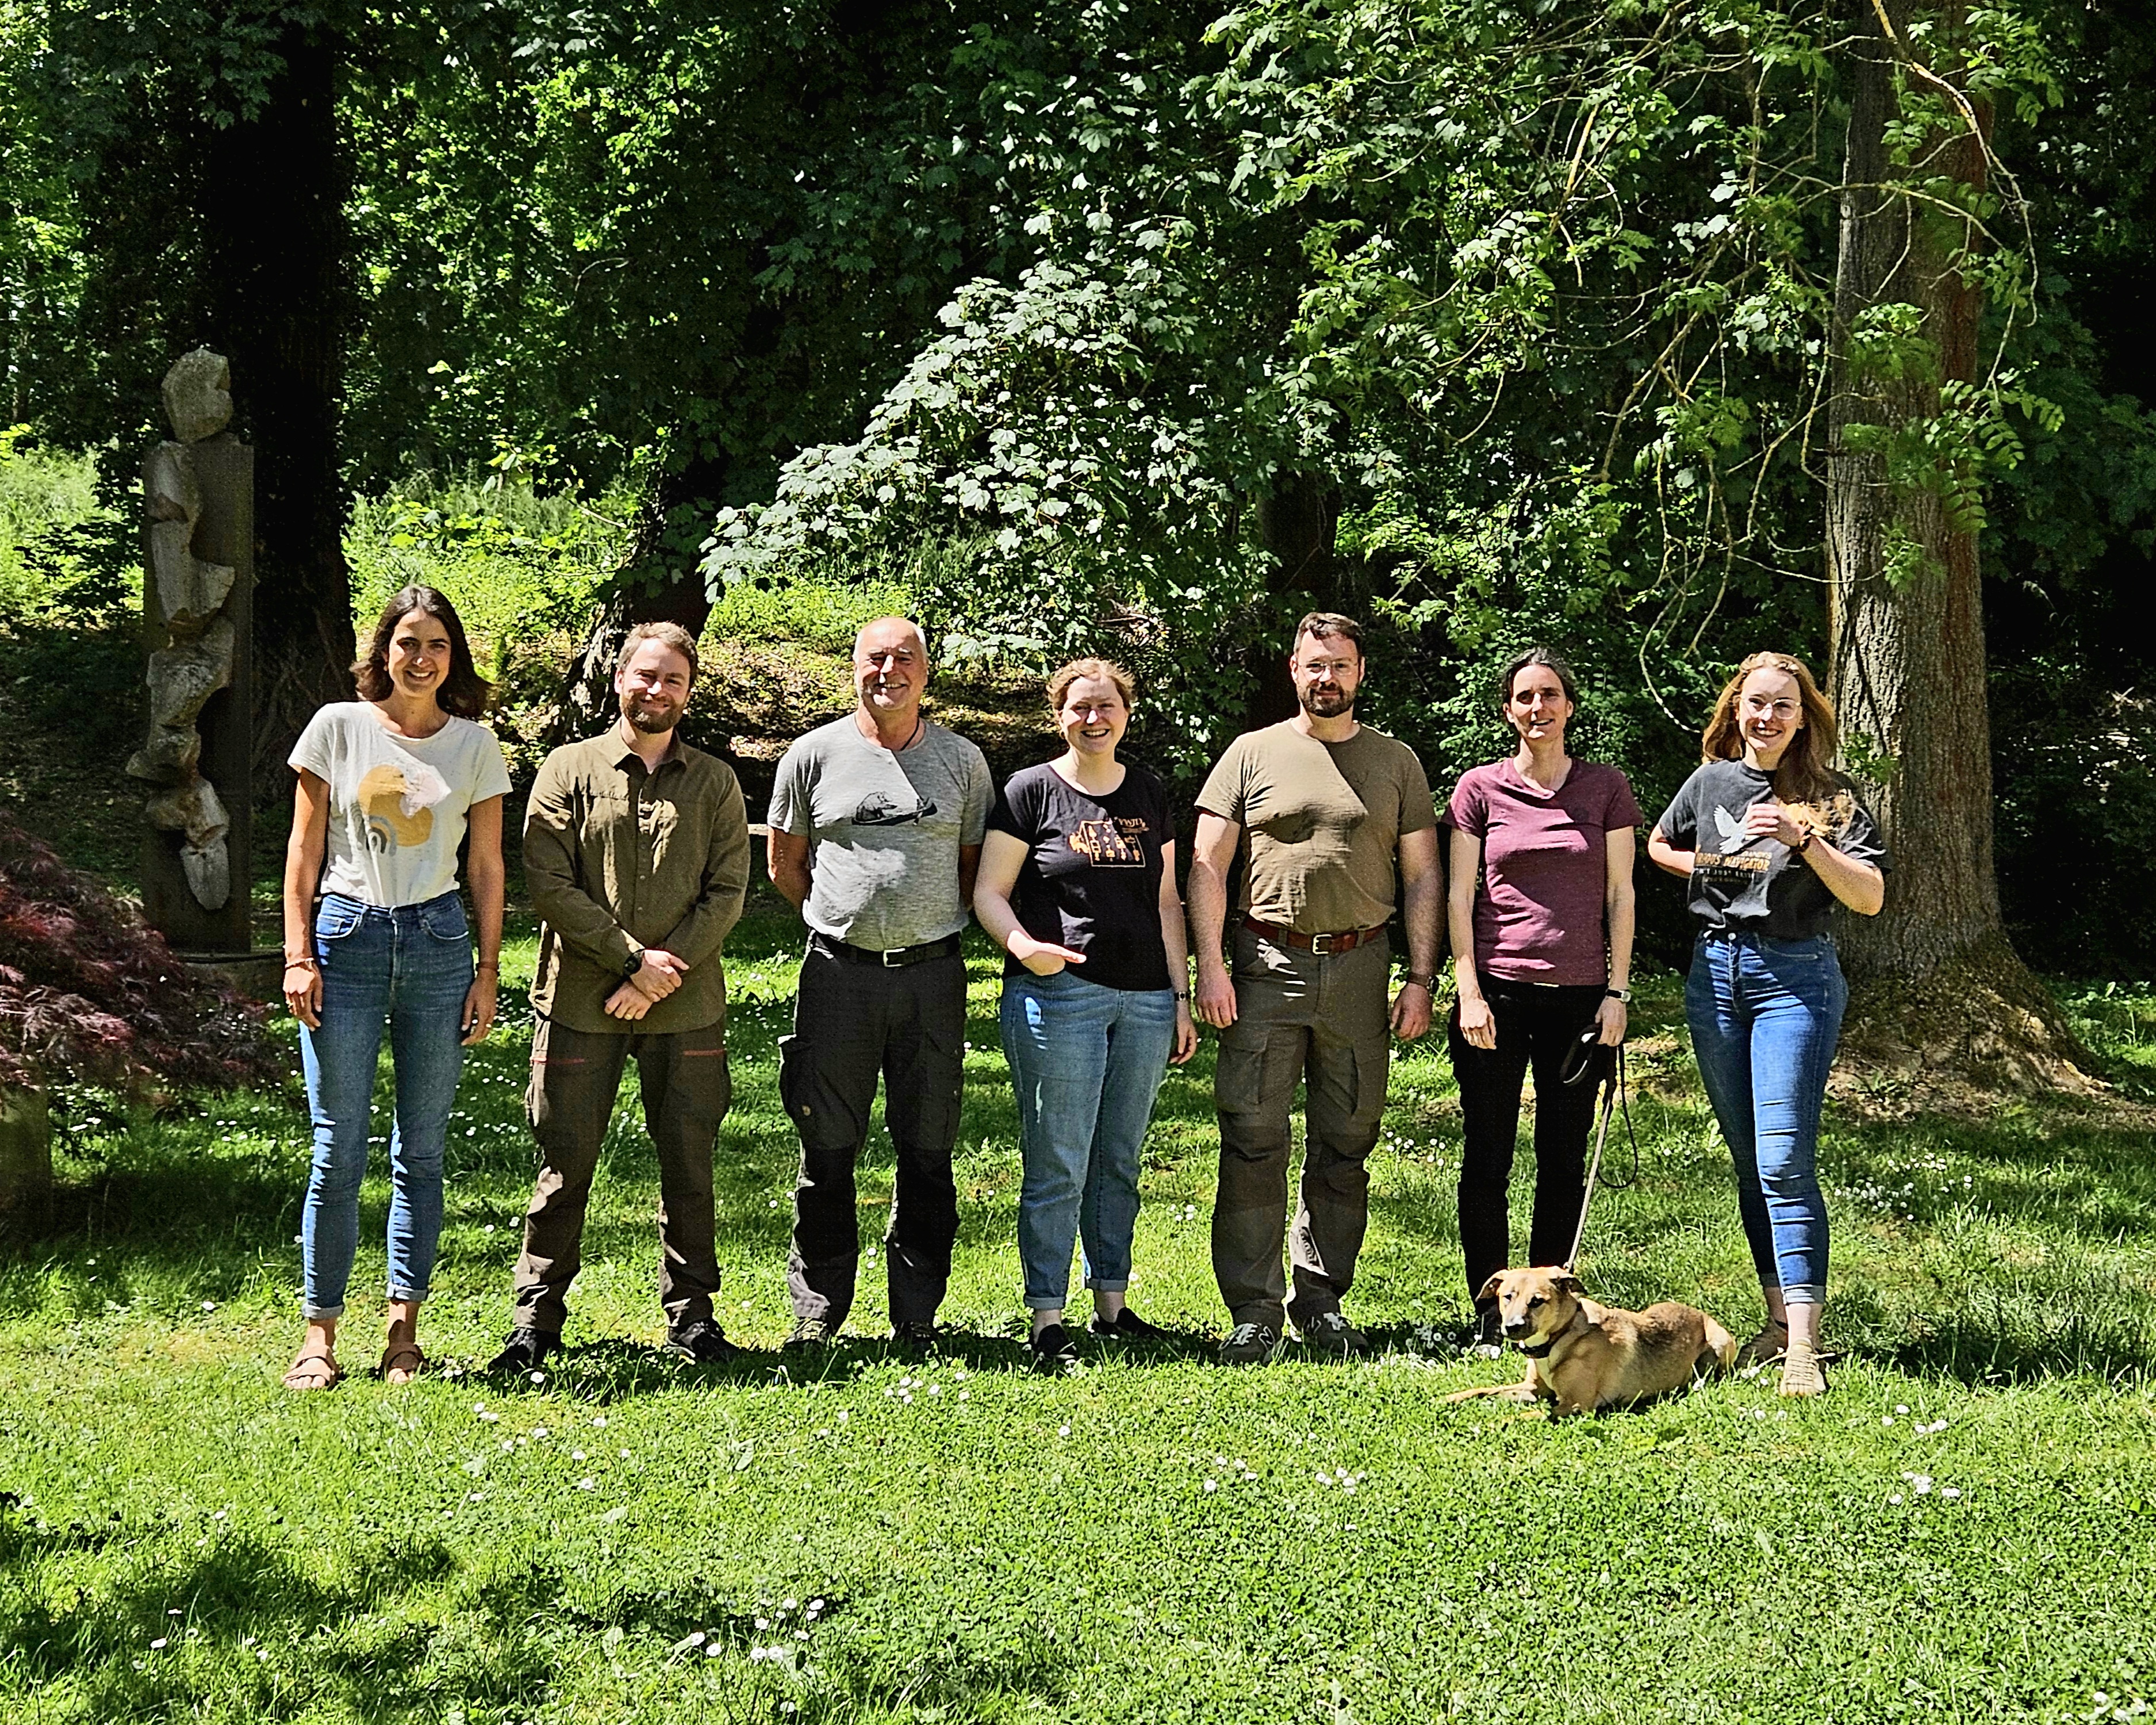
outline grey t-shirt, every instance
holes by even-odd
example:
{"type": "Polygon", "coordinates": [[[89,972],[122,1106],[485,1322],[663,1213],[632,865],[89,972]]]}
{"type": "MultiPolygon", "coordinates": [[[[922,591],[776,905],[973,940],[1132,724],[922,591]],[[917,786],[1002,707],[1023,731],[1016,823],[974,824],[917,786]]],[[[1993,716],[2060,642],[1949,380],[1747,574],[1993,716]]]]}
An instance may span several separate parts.
{"type": "Polygon", "coordinates": [[[810,840],[811,889],[803,915],[810,927],[834,939],[871,950],[893,949],[941,939],[963,929],[969,912],[959,890],[959,847],[982,844],[995,792],[986,760],[977,746],[936,724],[926,723],[918,742],[896,753],[864,737],[851,715],[812,731],[791,746],[779,763],[767,815],[771,829],[810,840]]]}
{"type": "MultiPolygon", "coordinates": [[[[1786,941],[1806,940],[1827,932],[1837,901],[1820,876],[1798,853],[1771,837],[1752,837],[1743,831],[1748,809],[1775,796],[1771,776],[1737,759],[1711,762],[1694,770],[1656,824],[1671,845],[1694,852],[1689,892],[1691,911],[1708,928],[1743,930],[1786,941]]],[[[1823,809],[1805,809],[1799,822],[1817,821],[1828,842],[1844,855],[1886,869],[1887,848],[1869,813],[1845,788],[1823,809]]]]}

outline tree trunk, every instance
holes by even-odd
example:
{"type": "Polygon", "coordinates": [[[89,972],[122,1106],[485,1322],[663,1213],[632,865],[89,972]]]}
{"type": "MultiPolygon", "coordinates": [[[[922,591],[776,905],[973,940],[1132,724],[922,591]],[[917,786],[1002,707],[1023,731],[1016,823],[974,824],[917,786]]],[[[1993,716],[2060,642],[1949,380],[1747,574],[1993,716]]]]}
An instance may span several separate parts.
{"type": "MultiPolygon", "coordinates": [[[[1324,475],[1296,473],[1281,475],[1271,493],[1257,500],[1254,515],[1258,537],[1274,561],[1267,590],[1276,596],[1298,595],[1306,601],[1303,609],[1335,608],[1337,569],[1335,546],[1342,501],[1338,488],[1324,475]]],[[[1268,639],[1255,644],[1247,661],[1252,694],[1246,711],[1249,727],[1268,726],[1293,716],[1298,710],[1298,700],[1286,666],[1292,644],[1268,639]]]]}
{"type": "Polygon", "coordinates": [[[342,542],[348,513],[339,454],[339,412],[352,311],[345,207],[351,175],[336,116],[341,43],[326,27],[287,26],[279,48],[285,64],[258,111],[208,134],[201,206],[212,347],[229,356],[238,432],[256,449],[256,583],[254,603],[257,785],[277,783],[291,742],[319,705],[353,695],[348,669],[355,652],[349,572],[342,542]]]}
{"type": "MultiPolygon", "coordinates": [[[[1877,918],[1845,918],[1839,939],[1859,996],[1850,1034],[1852,1050],[1928,1069],[1947,1064],[1965,1076],[2086,1086],[2083,1053],[2005,937],[1994,867],[1992,779],[1979,550],[1974,523],[1956,516],[1936,488],[1897,482],[1868,433],[1918,424],[1940,413],[1943,385],[1978,377],[1981,298],[1957,266],[1979,241],[1974,225],[1892,184],[1935,174],[1979,190],[1985,180],[1987,109],[1974,109],[1979,126],[1933,136],[1914,168],[1890,162],[1886,135],[1897,113],[1893,49],[1867,4],[1861,5],[1840,226],[1833,335],[1827,510],[1831,690],[1843,732],[1843,759],[1879,819],[1892,852],[1886,908],[1877,918]],[[1868,307],[1913,304],[1936,367],[1876,364],[1857,338],[1859,317],[1868,307]]],[[[1902,35],[1910,0],[1887,0],[1886,13],[1902,35]]]]}
{"type": "Polygon", "coordinates": [[[0,1214],[21,1211],[44,1203],[52,1185],[51,1131],[45,1094],[37,1089],[0,1090],[0,1214]]]}
{"type": "Polygon", "coordinates": [[[694,548],[709,529],[726,475],[724,457],[697,461],[665,480],[636,534],[632,547],[579,653],[568,669],[552,734],[555,742],[594,734],[613,721],[618,711],[613,683],[616,660],[629,629],[642,622],[674,622],[700,637],[712,607],[694,548]]]}

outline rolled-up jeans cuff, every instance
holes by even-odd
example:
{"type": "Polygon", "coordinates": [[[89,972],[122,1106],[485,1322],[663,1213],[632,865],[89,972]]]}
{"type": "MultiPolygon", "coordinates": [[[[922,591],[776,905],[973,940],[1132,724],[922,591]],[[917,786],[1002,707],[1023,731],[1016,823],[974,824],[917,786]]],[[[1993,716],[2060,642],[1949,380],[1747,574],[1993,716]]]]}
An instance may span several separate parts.
{"type": "Polygon", "coordinates": [[[1057,1296],[1026,1295],[1024,1299],[1024,1307],[1029,1312],[1062,1311],[1067,1304],[1067,1296],[1057,1296]]]}
{"type": "Polygon", "coordinates": [[[1130,1285],[1127,1278],[1116,1279],[1087,1276],[1085,1286],[1092,1291],[1120,1293],[1126,1291],[1130,1285]]]}
{"type": "Polygon", "coordinates": [[[316,1307],[303,1301],[302,1309],[304,1317],[309,1322],[334,1321],[341,1318],[346,1308],[342,1302],[329,1307],[316,1307]]]}
{"type": "Polygon", "coordinates": [[[388,1290],[387,1297],[389,1301],[416,1304],[424,1302],[429,1296],[426,1291],[413,1291],[398,1289],[393,1286],[388,1290]]]}
{"type": "Polygon", "coordinates": [[[1784,1286],[1781,1291],[1784,1305],[1824,1305],[1825,1291],[1822,1285],[1804,1284],[1784,1286]]]}

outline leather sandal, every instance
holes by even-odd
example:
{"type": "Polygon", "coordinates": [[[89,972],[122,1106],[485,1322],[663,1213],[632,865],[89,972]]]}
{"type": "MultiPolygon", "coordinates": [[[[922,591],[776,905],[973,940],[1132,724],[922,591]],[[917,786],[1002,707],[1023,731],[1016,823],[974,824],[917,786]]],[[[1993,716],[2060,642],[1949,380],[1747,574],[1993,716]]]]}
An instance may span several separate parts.
{"type": "Polygon", "coordinates": [[[301,1354],[283,1375],[281,1381],[285,1389],[295,1391],[310,1392],[333,1389],[342,1381],[345,1374],[331,1357],[323,1353],[301,1354]]]}
{"type": "Polygon", "coordinates": [[[414,1342],[393,1346],[386,1349],[376,1373],[382,1381],[397,1384],[408,1384],[423,1373],[429,1363],[418,1343],[414,1342]]]}

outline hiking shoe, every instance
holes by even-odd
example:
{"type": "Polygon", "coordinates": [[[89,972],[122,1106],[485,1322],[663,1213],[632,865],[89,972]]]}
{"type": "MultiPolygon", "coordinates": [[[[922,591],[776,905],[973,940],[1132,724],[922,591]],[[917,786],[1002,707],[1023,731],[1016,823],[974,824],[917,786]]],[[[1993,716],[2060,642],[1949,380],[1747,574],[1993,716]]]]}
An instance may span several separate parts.
{"type": "Polygon", "coordinates": [[[1236,1324],[1219,1348],[1220,1363],[1233,1366],[1257,1365],[1269,1363],[1276,1356],[1281,1343],[1279,1332],[1270,1326],[1256,1322],[1236,1324]]]}
{"type": "Polygon", "coordinates": [[[1741,1345],[1733,1363],[1738,1370],[1768,1364],[1782,1357],[1787,1350],[1789,1339],[1786,1326],[1776,1324],[1770,1318],[1750,1339],[1741,1345]]]}
{"type": "Polygon", "coordinates": [[[1367,1354],[1371,1349],[1367,1337],[1337,1311],[1321,1312],[1306,1322],[1297,1322],[1296,1328],[1302,1341],[1307,1345],[1342,1358],[1367,1354]]]}
{"type": "Polygon", "coordinates": [[[916,1320],[893,1324],[892,1341],[895,1347],[904,1352],[916,1354],[926,1353],[936,1345],[938,1337],[937,1326],[932,1321],[916,1320]]]}
{"type": "Polygon", "coordinates": [[[798,1353],[835,1345],[839,1337],[839,1327],[824,1317],[797,1317],[782,1347],[783,1352],[798,1353]]]}
{"type": "Polygon", "coordinates": [[[1097,1315],[1091,1319],[1088,1327],[1089,1333],[1094,1337],[1146,1342],[1161,1341],[1168,1338],[1168,1332],[1143,1319],[1126,1306],[1113,1320],[1104,1319],[1097,1315]]]}
{"type": "Polygon", "coordinates": [[[1826,1394],[1829,1385],[1820,1357],[1814,1344],[1792,1342],[1784,1357],[1779,1392],[1784,1397],[1808,1398],[1826,1394]]]}
{"type": "Polygon", "coordinates": [[[526,1327],[517,1327],[510,1332],[501,1352],[488,1363],[487,1371],[496,1373],[522,1373],[539,1369],[548,1356],[560,1349],[560,1335],[526,1327]]]}
{"type": "Polygon", "coordinates": [[[1033,1370],[1045,1373],[1057,1373],[1078,1364],[1078,1354],[1073,1340],[1063,1324],[1057,1322],[1048,1325],[1030,1338],[1033,1370]]]}
{"type": "Polygon", "coordinates": [[[663,1350],[698,1363],[721,1363],[733,1358],[740,1351],[726,1338],[719,1324],[708,1318],[697,1318],[680,1327],[669,1329],[663,1350]]]}

